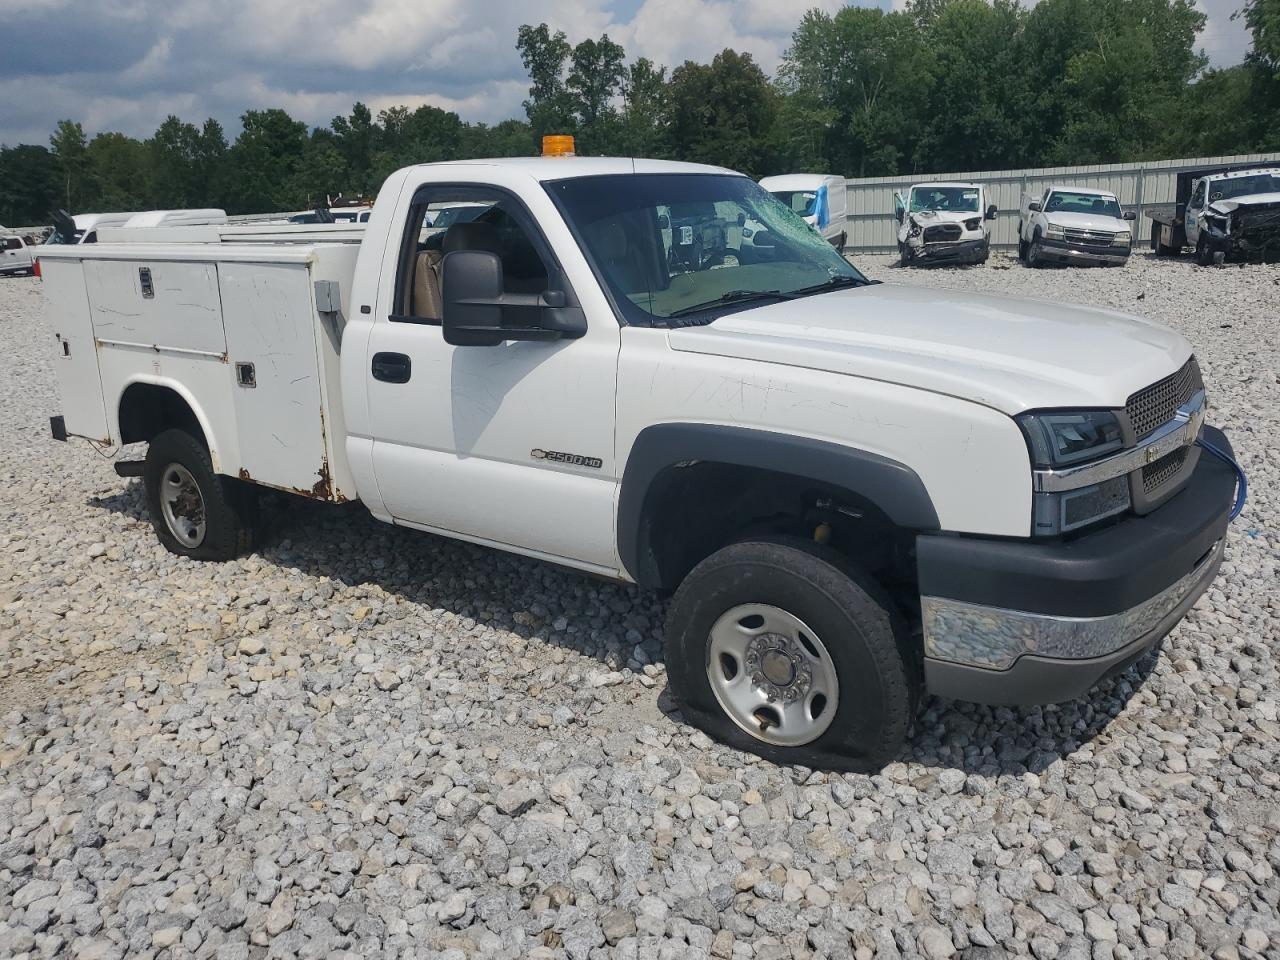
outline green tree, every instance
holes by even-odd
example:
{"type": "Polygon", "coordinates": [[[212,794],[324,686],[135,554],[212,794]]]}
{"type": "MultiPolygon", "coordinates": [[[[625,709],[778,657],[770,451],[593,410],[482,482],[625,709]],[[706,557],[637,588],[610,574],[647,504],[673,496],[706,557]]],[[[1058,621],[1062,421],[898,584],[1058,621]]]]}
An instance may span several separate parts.
{"type": "Polygon", "coordinates": [[[197,199],[203,199],[207,186],[200,180],[196,167],[200,131],[192,124],[183,122],[176,116],[170,115],[160,125],[151,139],[146,142],[151,168],[151,191],[153,205],[163,209],[175,209],[195,206],[197,199]]]}
{"type": "Polygon", "coordinates": [[[334,146],[345,161],[350,192],[365,193],[371,189],[371,171],[374,156],[380,146],[380,128],[375,124],[370,109],[364,104],[356,101],[348,117],[335,117],[330,124],[335,136],[334,146]]]}
{"type": "Polygon", "coordinates": [[[89,200],[92,189],[89,173],[89,161],[86,137],[81,123],[65,119],[58,121],[54,134],[50,138],[53,156],[62,186],[60,200],[68,211],[74,213],[79,206],[89,200]]]}
{"type": "Polygon", "coordinates": [[[584,154],[603,154],[617,151],[620,135],[618,115],[613,103],[621,91],[624,78],[624,49],[605,34],[598,41],[587,39],[573,47],[566,87],[576,112],[578,136],[577,151],[584,154]]]}
{"type": "Polygon", "coordinates": [[[625,70],[621,85],[623,104],[620,122],[619,151],[624,156],[663,158],[669,156],[671,148],[668,125],[669,103],[669,90],[665,67],[657,67],[649,59],[641,57],[625,70]]]}
{"type": "Polygon", "coordinates": [[[574,133],[576,128],[574,99],[566,87],[564,78],[566,62],[570,56],[572,49],[563,30],[552,33],[545,22],[535,27],[522,24],[517,33],[517,48],[531,81],[528,98],[523,104],[535,139],[540,140],[543,135],[555,133],[574,133]]]}
{"type": "Polygon", "coordinates": [[[21,144],[12,147],[0,147],[0,222],[10,227],[27,226],[48,222],[50,212],[60,204],[63,188],[53,155],[47,148],[39,145],[21,144]]]}
{"type": "Polygon", "coordinates": [[[727,166],[756,177],[764,173],[767,150],[766,139],[776,112],[776,95],[763,72],[749,54],[726,49],[717,55],[709,65],[687,61],[673,71],[670,84],[671,128],[676,155],[681,159],[727,166]]]}
{"type": "Polygon", "coordinates": [[[107,210],[124,211],[143,209],[151,206],[150,166],[145,145],[136,139],[117,132],[106,132],[97,134],[89,143],[87,149],[88,160],[93,179],[98,188],[96,204],[107,210]]]}
{"type": "MultiPolygon", "coordinates": [[[[908,12],[885,13],[877,9],[845,7],[833,16],[814,9],[803,16],[780,66],[779,79],[783,91],[804,96],[829,124],[822,153],[835,171],[852,177],[896,172],[909,168],[926,115],[931,73],[925,68],[922,30],[908,12]]],[[[976,73],[982,65],[968,65],[966,75],[976,73]]]]}
{"type": "Polygon", "coordinates": [[[228,164],[232,172],[227,206],[228,212],[259,212],[285,210],[300,207],[307,198],[298,191],[297,173],[305,152],[308,138],[306,125],[295,120],[282,109],[249,110],[242,115],[242,131],[227,153],[228,164]]]}

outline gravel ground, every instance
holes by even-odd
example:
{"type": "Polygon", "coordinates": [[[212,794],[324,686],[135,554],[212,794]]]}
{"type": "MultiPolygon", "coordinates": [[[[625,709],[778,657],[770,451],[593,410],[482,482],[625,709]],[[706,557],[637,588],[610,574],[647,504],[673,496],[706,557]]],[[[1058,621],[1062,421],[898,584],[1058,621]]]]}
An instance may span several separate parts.
{"type": "MultiPolygon", "coordinates": [[[[38,280],[0,280],[0,955],[79,957],[683,957],[1248,957],[1280,955],[1280,691],[1277,600],[1280,268],[1201,268],[1140,255],[1124,269],[1030,271],[999,255],[984,267],[910,271],[911,282],[1084,301],[1135,311],[1171,323],[1193,340],[1209,385],[1213,421],[1227,428],[1253,481],[1251,505],[1233,528],[1223,574],[1162,650],[1077,704],[1018,711],[927,701],[907,754],[874,778],[781,769],[717,746],[673,717],[660,660],[661,600],[511,556],[382,526],[360,511],[280,498],[267,547],[235,564],[200,565],[165,554],[147,525],[139,482],[122,480],[84,444],[51,443],[46,418],[57,410],[38,280]]],[[[888,258],[858,258],[873,276],[908,279],[888,258]]]]}

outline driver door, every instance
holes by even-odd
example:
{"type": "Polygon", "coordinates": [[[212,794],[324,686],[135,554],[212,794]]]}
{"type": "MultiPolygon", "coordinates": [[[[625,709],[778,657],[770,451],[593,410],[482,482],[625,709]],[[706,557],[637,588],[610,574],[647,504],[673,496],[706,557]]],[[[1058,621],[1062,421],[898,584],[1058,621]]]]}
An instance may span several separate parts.
{"type": "Polygon", "coordinates": [[[484,249],[500,256],[509,293],[561,289],[575,297],[566,274],[530,211],[513,193],[496,187],[465,185],[460,187],[427,185],[415,192],[401,246],[392,302],[372,326],[368,351],[368,405],[373,434],[373,469],[384,508],[400,523],[494,545],[603,573],[617,572],[613,505],[617,484],[614,456],[614,401],[620,332],[613,313],[587,311],[588,332],[580,338],[548,342],[510,341],[493,346],[452,346],[442,339],[442,258],[453,249],[484,249]],[[477,204],[486,208],[476,216],[439,231],[430,224],[445,203],[477,204]]]}
{"type": "Polygon", "coordinates": [[[1206,205],[1207,179],[1202,179],[1196,182],[1191,198],[1188,202],[1184,216],[1185,229],[1188,245],[1195,246],[1198,241],[1201,225],[1200,218],[1206,205]]]}

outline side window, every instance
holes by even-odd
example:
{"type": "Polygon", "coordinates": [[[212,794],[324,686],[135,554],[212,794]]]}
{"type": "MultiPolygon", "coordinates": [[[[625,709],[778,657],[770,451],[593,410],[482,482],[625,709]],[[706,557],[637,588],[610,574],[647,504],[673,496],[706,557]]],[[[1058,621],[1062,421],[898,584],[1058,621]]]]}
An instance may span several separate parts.
{"type": "Polygon", "coordinates": [[[1198,208],[1204,205],[1204,201],[1206,190],[1206,181],[1201,180],[1197,185],[1194,191],[1189,205],[1193,207],[1198,208]]]}
{"type": "Polygon", "coordinates": [[[21,249],[22,245],[21,241],[17,238],[6,238],[4,244],[5,249],[14,250],[21,249]]]}
{"type": "Polygon", "coordinates": [[[419,190],[410,209],[401,251],[393,321],[438,324],[443,316],[443,256],[457,250],[480,250],[498,255],[503,265],[504,292],[514,294],[537,294],[547,290],[559,272],[543,240],[523,206],[511,196],[501,191],[479,187],[425,187],[419,190]]]}

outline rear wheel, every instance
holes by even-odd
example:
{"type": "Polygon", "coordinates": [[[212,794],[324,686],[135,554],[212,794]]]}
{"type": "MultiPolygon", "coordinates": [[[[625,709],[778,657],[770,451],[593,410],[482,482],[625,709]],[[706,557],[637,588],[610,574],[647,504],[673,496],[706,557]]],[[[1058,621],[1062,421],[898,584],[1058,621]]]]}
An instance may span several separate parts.
{"type": "Polygon", "coordinates": [[[897,756],[909,731],[920,686],[915,658],[909,654],[906,630],[880,587],[857,571],[847,570],[840,555],[802,540],[744,542],[725,547],[699,564],[686,578],[672,600],[666,628],[666,659],[671,687],[690,721],[718,740],[775,762],[874,772],[897,756]]]}
{"type": "Polygon", "coordinates": [[[201,560],[229,560],[248,552],[256,537],[257,505],[253,490],[240,482],[214,473],[209,454],[203,443],[184,430],[169,428],[150,440],[143,471],[143,476],[151,521],[159,540],[171,553],[201,560]]]}

